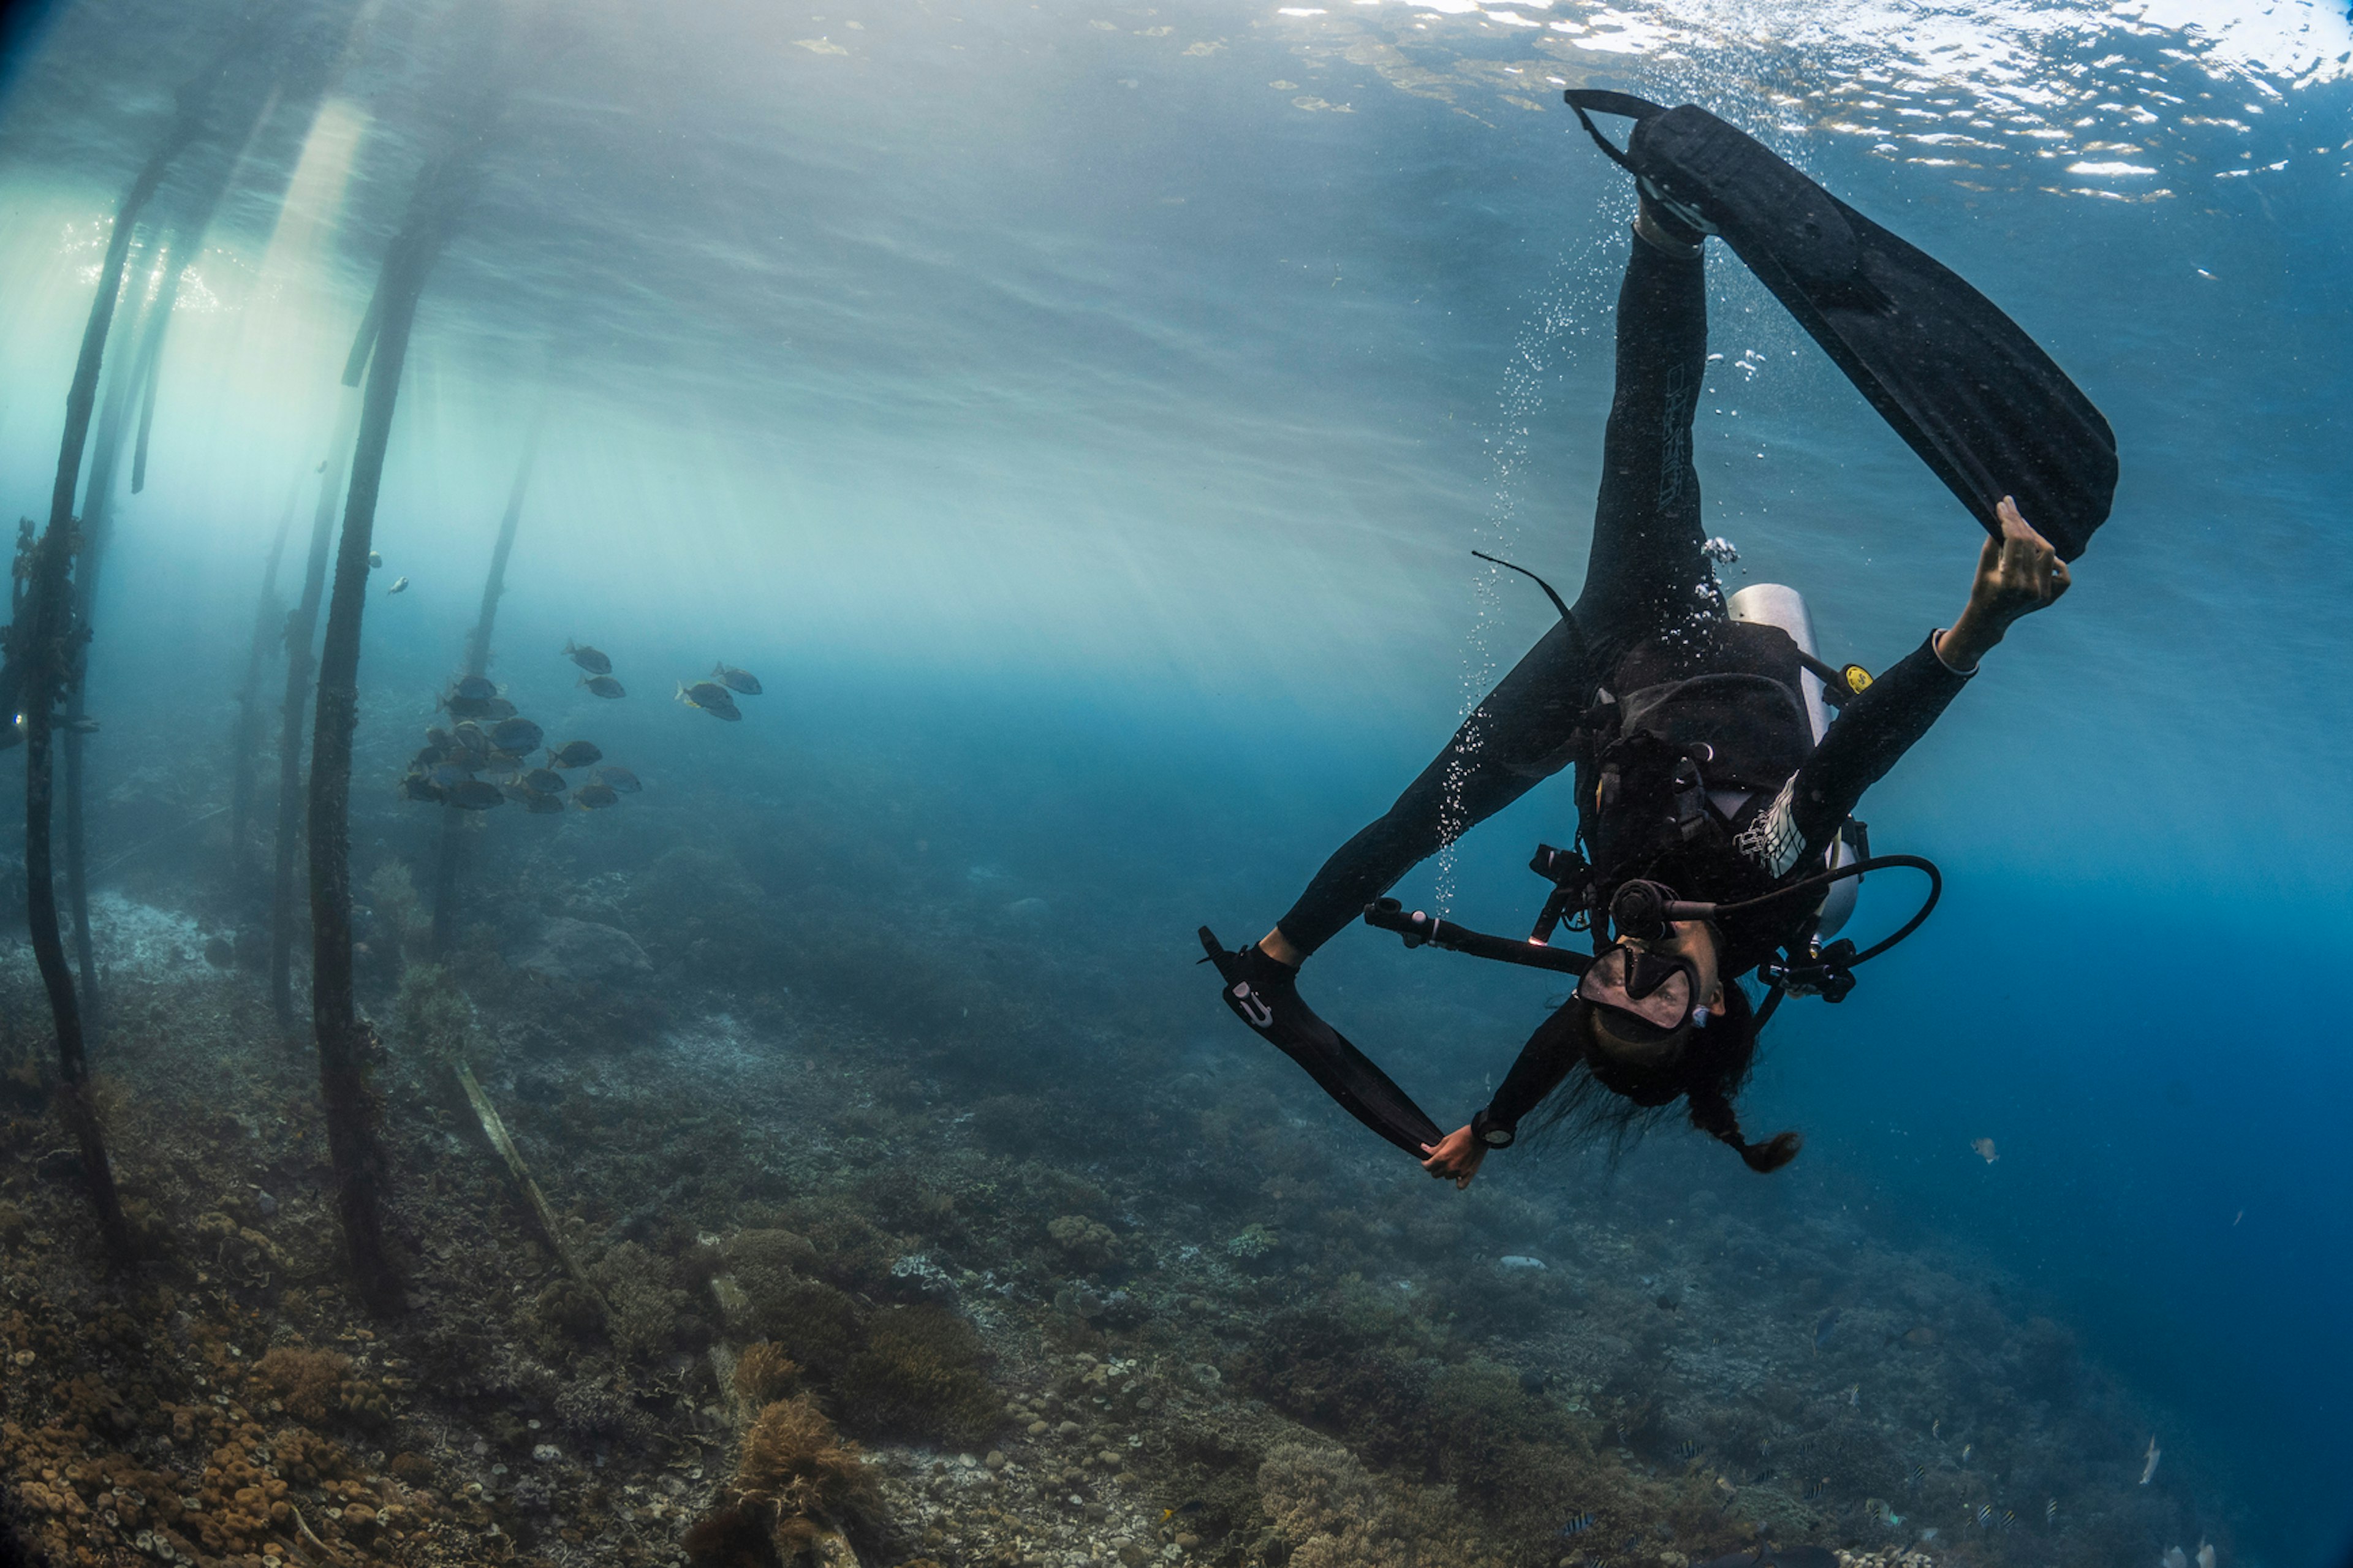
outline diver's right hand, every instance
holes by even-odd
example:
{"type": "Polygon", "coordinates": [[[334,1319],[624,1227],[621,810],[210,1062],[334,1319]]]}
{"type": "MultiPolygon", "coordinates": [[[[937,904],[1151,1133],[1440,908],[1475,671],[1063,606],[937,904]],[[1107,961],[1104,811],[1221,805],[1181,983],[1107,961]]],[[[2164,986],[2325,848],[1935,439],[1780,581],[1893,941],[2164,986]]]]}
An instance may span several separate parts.
{"type": "Polygon", "coordinates": [[[1486,1147],[1476,1140],[1471,1126],[1466,1124],[1434,1144],[1424,1143],[1420,1147],[1426,1157],[1422,1162],[1422,1167],[1435,1178],[1454,1181],[1459,1190],[1465,1189],[1475,1176],[1486,1153],[1486,1147]]]}

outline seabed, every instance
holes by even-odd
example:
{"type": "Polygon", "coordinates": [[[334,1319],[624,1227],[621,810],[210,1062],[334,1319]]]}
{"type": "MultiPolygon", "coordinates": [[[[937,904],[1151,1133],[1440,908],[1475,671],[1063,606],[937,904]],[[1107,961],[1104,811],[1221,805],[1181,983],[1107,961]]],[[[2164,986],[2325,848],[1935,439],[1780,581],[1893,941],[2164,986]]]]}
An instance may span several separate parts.
{"type": "Polygon", "coordinates": [[[700,875],[622,889],[529,942],[475,937],[446,969],[415,958],[427,929],[398,869],[373,881],[372,1006],[385,1048],[377,1068],[406,1310],[371,1321],[343,1284],[314,1063],[272,1016],[239,933],[127,898],[101,904],[100,1101],[148,1258],[128,1276],[103,1270],[69,1145],[47,1108],[46,1009],[21,947],[0,966],[0,1455],[26,1541],[60,1564],[660,1564],[803,1562],[1069,1568],[1622,1564],[1684,1568],[1766,1541],[1832,1546],[1842,1564],[2098,1565],[2152,1560],[2181,1530],[2175,1492],[2136,1484],[2149,1416],[2002,1281],[1879,1237],[1844,1211],[1806,1215],[1695,1139],[1655,1138],[1615,1182],[1499,1181],[1443,1191],[1311,1103],[1281,1063],[1222,1077],[1139,1070],[1058,1097],[1003,1092],[1004,1064],[969,1065],[975,1037],[1017,1047],[1041,1026],[1006,993],[934,1027],[776,986],[698,989],[686,977],[722,929],[700,875]],[[549,1204],[570,1273],[456,1084],[469,1063],[549,1204]]]}

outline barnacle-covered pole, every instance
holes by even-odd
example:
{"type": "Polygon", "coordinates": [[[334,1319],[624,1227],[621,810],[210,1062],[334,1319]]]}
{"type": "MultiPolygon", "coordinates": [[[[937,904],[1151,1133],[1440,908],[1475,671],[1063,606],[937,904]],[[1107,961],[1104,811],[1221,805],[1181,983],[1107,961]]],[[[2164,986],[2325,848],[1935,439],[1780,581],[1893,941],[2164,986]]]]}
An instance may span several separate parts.
{"type": "Polygon", "coordinates": [[[313,648],[327,567],[332,552],[336,505],[360,411],[359,400],[345,395],[324,464],[301,590],[296,605],[286,620],[283,642],[288,665],[281,708],[278,784],[270,900],[270,985],[273,1006],[281,1026],[292,1023],[292,948],[297,920],[295,863],[301,841],[305,731],[304,719],[315,662],[313,648]]]}
{"type": "MultiPolygon", "coordinates": [[[[542,423],[535,418],[526,439],[488,569],[478,619],[466,643],[463,673],[468,676],[486,676],[497,609],[503,592],[503,582],[534,466],[542,423]]],[[[466,841],[464,813],[446,805],[441,812],[441,827],[433,876],[432,947],[437,959],[447,956],[453,945],[459,870],[466,841]]]]}
{"type": "Polygon", "coordinates": [[[376,1131],[377,1105],[368,1074],[379,1047],[373,1029],[358,1017],[353,980],[349,856],[349,797],[361,635],[375,521],[386,448],[417,303],[427,277],[475,183],[480,141],[470,136],[422,172],[400,231],[387,255],[375,294],[373,352],[365,360],[365,386],[317,682],[308,816],[312,936],[312,1009],[331,1155],[338,1187],[338,1208],[355,1284],[372,1310],[389,1310],[399,1286],[383,1235],[381,1207],[382,1164],[376,1131]]]}
{"type": "Polygon", "coordinates": [[[23,601],[10,628],[6,663],[16,671],[26,750],[27,919],[36,959],[51,1007],[59,1054],[59,1106],[80,1152],[83,1173],[109,1252],[126,1260],[132,1248],[96,1110],[90,1098],[80,1005],[64,951],[57,906],[52,853],[53,742],[57,707],[74,663],[71,644],[84,633],[74,622],[71,567],[79,532],[73,509],[104,353],[138,216],[160,182],[172,154],[194,134],[196,121],[185,99],[174,132],[150,158],[120,204],[69,395],[48,524],[31,551],[23,601]]]}
{"type": "Polygon", "coordinates": [[[263,582],[258,596],[245,675],[237,698],[237,719],[230,742],[232,775],[228,891],[243,920],[254,890],[250,837],[255,783],[254,763],[262,734],[261,684],[272,645],[278,642],[286,614],[276,585],[294,512],[294,498],[290,496],[266,560],[263,582]]]}

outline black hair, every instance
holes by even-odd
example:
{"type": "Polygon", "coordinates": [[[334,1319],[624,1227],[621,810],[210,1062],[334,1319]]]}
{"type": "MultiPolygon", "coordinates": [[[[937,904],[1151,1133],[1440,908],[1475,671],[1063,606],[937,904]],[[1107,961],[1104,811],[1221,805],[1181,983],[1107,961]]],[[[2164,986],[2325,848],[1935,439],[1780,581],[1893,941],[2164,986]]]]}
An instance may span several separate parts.
{"type": "MultiPolygon", "coordinates": [[[[1753,1069],[1761,1027],[1754,1006],[1738,983],[1725,980],[1723,1005],[1704,1026],[1694,1028],[1674,1063],[1658,1068],[1630,1068],[1596,1058],[1589,1047],[1531,1115],[1531,1131],[1542,1135],[1561,1128],[1578,1143],[1606,1142],[1612,1165],[1648,1131],[1672,1117],[1676,1100],[1683,1100],[1690,1124],[1736,1149],[1749,1168],[1761,1173],[1780,1169],[1798,1154],[1803,1140],[1795,1131],[1783,1131],[1759,1144],[1744,1138],[1733,1104],[1753,1069]]],[[[1583,1030],[1588,1027],[1585,1005],[1571,1000],[1544,1026],[1583,1030]]]]}

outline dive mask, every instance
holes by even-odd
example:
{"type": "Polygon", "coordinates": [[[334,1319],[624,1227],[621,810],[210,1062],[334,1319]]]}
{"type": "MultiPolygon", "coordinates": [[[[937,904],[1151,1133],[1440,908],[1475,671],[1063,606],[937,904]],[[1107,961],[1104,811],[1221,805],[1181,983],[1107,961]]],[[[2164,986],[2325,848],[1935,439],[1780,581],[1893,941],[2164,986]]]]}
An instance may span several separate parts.
{"type": "Polygon", "coordinates": [[[1611,1033],[1632,1044],[1661,1044],[1693,1022],[1698,1008],[1696,968],[1688,958],[1659,954],[1622,942],[1603,951],[1579,979],[1575,994],[1578,1000],[1610,1012],[1611,1033]]]}

